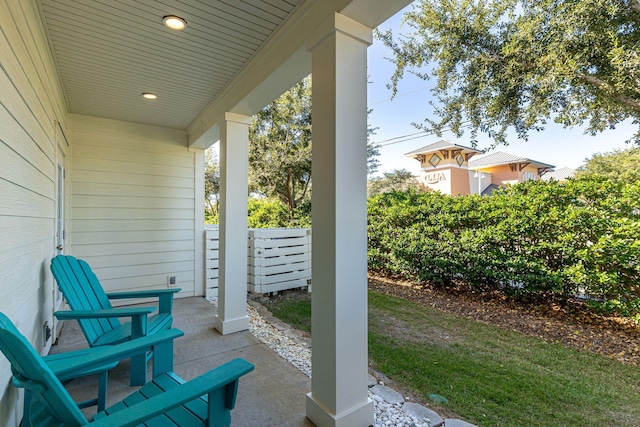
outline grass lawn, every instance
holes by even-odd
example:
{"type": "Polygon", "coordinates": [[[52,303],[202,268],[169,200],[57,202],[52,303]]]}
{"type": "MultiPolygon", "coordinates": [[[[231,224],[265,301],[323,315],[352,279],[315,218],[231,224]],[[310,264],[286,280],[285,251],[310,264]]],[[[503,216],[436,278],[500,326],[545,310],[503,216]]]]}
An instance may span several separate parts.
{"type": "MultiPolygon", "coordinates": [[[[640,426],[640,367],[625,365],[605,357],[575,350],[457,316],[391,296],[369,292],[369,358],[374,367],[437,411],[445,408],[467,421],[483,426],[640,426]],[[429,398],[430,393],[444,396],[449,403],[436,403],[429,398]]],[[[267,306],[276,317],[301,329],[310,331],[310,301],[306,299],[274,299],[267,306]]]]}

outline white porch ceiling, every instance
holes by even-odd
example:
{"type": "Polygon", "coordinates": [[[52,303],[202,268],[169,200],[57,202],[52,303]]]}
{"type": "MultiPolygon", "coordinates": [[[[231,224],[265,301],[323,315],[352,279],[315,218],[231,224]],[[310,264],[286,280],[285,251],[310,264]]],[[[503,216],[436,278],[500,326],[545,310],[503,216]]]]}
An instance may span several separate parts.
{"type": "Polygon", "coordinates": [[[69,112],[185,129],[194,119],[221,91],[255,53],[282,25],[303,0],[230,0],[226,1],[206,0],[39,0],[50,43],[62,82],[69,112]],[[184,31],[170,30],[161,23],[164,15],[176,15],[185,19],[188,24],[184,31]],[[154,92],[159,99],[152,101],[141,98],[142,92],[154,92]]]}
{"type": "Polygon", "coordinates": [[[32,0],[38,3],[51,49],[60,77],[69,112],[188,130],[189,145],[203,149],[215,142],[217,135],[216,125],[226,111],[250,116],[311,72],[311,59],[305,45],[309,37],[338,12],[371,28],[375,27],[412,1],[410,0],[32,0]],[[165,15],[176,15],[185,19],[188,24],[184,31],[169,30],[161,22],[165,15]],[[155,93],[159,99],[149,101],[140,95],[145,92],[155,93]]]}

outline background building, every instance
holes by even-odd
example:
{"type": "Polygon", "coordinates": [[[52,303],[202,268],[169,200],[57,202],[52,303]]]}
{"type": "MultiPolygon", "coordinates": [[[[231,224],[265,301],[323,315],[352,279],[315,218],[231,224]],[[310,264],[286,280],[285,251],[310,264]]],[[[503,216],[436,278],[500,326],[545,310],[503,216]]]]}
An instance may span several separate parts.
{"type": "Polygon", "coordinates": [[[432,190],[451,195],[482,194],[489,194],[494,190],[510,184],[514,184],[528,180],[540,180],[547,173],[553,170],[555,166],[504,152],[497,152],[485,154],[481,151],[444,140],[435,143],[407,153],[407,157],[414,158],[421,163],[421,172],[418,178],[421,184],[432,190]]]}
{"type": "Polygon", "coordinates": [[[471,193],[471,180],[469,172],[469,161],[471,157],[482,152],[482,151],[450,142],[445,140],[440,141],[413,151],[406,154],[407,157],[414,158],[420,162],[421,166],[421,172],[418,178],[419,182],[430,189],[439,191],[444,194],[454,195],[471,193]]]}
{"type": "Polygon", "coordinates": [[[553,180],[561,182],[567,180],[565,179],[572,178],[575,174],[577,169],[566,167],[558,169],[549,172],[544,175],[541,179],[548,181],[553,179],[553,180]]]}

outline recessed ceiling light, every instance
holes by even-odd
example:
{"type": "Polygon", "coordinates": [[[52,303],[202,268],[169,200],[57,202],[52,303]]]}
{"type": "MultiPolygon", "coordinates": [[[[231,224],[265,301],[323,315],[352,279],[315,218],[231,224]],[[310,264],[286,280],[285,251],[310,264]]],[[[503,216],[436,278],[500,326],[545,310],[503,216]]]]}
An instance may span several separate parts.
{"type": "Polygon", "coordinates": [[[152,99],[157,99],[157,95],[156,95],[152,93],[142,93],[142,96],[147,99],[154,100],[152,99]]]}
{"type": "Polygon", "coordinates": [[[182,30],[186,27],[187,23],[183,18],[173,15],[168,15],[163,17],[163,24],[167,27],[174,30],[182,30]]]}

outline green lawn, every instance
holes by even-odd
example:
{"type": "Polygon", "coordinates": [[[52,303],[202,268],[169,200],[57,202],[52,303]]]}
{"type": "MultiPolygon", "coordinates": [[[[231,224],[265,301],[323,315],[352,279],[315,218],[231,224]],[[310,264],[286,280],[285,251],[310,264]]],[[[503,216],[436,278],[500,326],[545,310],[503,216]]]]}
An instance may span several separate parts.
{"type": "MultiPolygon", "coordinates": [[[[640,368],[623,364],[601,356],[578,351],[530,337],[412,303],[396,297],[369,292],[369,356],[373,366],[401,386],[412,392],[435,410],[445,407],[467,421],[484,426],[640,426],[640,368]],[[430,400],[429,394],[444,396],[449,403],[438,404],[430,400]]],[[[275,316],[301,329],[310,330],[310,300],[275,300],[267,306],[275,316]]]]}

